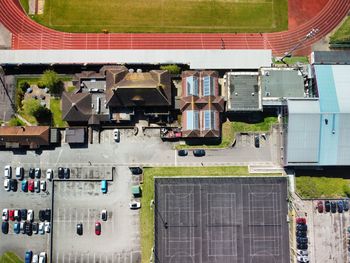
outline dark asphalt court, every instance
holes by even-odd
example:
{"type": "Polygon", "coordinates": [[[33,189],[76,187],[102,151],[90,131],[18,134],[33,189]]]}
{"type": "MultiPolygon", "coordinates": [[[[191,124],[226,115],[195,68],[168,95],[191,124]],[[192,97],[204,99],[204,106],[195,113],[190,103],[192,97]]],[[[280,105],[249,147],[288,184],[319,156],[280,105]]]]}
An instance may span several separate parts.
{"type": "Polygon", "coordinates": [[[155,178],[155,262],[168,263],[263,263],[285,263],[290,262],[289,249],[289,235],[287,219],[287,178],[279,177],[205,177],[189,178],[180,177],[176,178],[155,178]]]}

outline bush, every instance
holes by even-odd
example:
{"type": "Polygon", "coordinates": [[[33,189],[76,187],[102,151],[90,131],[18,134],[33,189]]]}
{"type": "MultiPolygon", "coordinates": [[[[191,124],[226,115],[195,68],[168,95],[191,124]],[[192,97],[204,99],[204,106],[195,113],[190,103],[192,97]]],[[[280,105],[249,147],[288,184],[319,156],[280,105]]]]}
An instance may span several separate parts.
{"type": "Polygon", "coordinates": [[[24,93],[21,88],[17,88],[16,91],[15,101],[17,110],[18,111],[22,108],[23,104],[22,106],[22,102],[24,98],[24,93]]]}
{"type": "Polygon", "coordinates": [[[9,126],[25,126],[25,123],[21,121],[21,120],[16,117],[14,117],[10,119],[8,123],[9,126]]]}
{"type": "Polygon", "coordinates": [[[343,187],[343,192],[347,195],[345,196],[350,197],[350,186],[348,184],[344,184],[343,187]]]}
{"type": "Polygon", "coordinates": [[[29,87],[30,89],[30,84],[28,82],[24,81],[25,82],[21,82],[19,86],[20,88],[23,92],[24,94],[26,92],[29,87]]]}
{"type": "Polygon", "coordinates": [[[48,88],[51,94],[59,94],[62,92],[63,88],[63,82],[59,79],[58,75],[55,71],[51,70],[46,70],[43,74],[38,84],[39,87],[43,86],[48,88]]]}
{"type": "Polygon", "coordinates": [[[52,116],[52,112],[48,109],[45,107],[41,106],[34,112],[34,116],[40,124],[51,124],[52,116]]]}
{"type": "Polygon", "coordinates": [[[161,70],[167,70],[170,72],[168,73],[175,74],[179,74],[181,72],[181,68],[177,65],[175,64],[171,65],[165,65],[160,67],[161,70]]]}

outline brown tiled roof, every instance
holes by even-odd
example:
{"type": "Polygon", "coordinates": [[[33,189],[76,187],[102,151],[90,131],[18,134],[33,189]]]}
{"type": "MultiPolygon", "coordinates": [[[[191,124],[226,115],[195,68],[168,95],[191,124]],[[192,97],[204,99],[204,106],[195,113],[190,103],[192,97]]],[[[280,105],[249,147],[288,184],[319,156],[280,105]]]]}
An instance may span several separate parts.
{"type": "Polygon", "coordinates": [[[50,128],[49,126],[37,126],[15,127],[8,127],[0,127],[0,145],[4,146],[12,143],[17,144],[21,146],[28,146],[31,148],[37,148],[40,146],[46,146],[50,144],[49,138],[50,128]]]}
{"type": "Polygon", "coordinates": [[[62,119],[69,122],[83,122],[88,121],[92,113],[92,107],[91,94],[87,93],[78,93],[74,94],[65,92],[63,92],[62,97],[62,119]]]}

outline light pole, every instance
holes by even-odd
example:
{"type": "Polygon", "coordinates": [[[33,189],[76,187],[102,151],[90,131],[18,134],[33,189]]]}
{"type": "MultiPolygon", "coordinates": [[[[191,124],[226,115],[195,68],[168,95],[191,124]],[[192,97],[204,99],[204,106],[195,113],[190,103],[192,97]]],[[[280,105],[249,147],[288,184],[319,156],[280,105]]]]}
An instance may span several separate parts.
{"type": "Polygon", "coordinates": [[[309,39],[313,38],[319,31],[319,30],[317,27],[316,29],[312,28],[306,35],[306,36],[297,43],[290,51],[286,52],[282,58],[279,60],[281,61],[285,64],[286,64],[284,60],[287,57],[291,57],[293,52],[297,49],[309,39]]]}

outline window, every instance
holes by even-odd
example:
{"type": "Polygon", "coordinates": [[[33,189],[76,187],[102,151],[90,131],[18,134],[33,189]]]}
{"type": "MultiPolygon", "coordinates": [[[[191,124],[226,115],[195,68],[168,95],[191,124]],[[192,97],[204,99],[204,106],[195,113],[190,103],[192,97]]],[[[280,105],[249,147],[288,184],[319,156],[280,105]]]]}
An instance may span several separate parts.
{"type": "Polygon", "coordinates": [[[193,76],[191,76],[186,78],[186,86],[187,96],[192,96],[190,95],[197,96],[198,96],[198,78],[193,76]]]}
{"type": "Polygon", "coordinates": [[[204,130],[216,129],[215,128],[215,113],[214,111],[206,110],[205,110],[203,114],[204,114],[204,130]]]}
{"type": "Polygon", "coordinates": [[[203,79],[203,96],[208,96],[215,95],[213,93],[214,80],[213,78],[209,76],[205,76],[203,79]]]}
{"type": "Polygon", "coordinates": [[[198,130],[199,128],[199,113],[198,111],[188,110],[190,111],[186,111],[187,116],[186,120],[187,124],[187,130],[198,130]]]}

